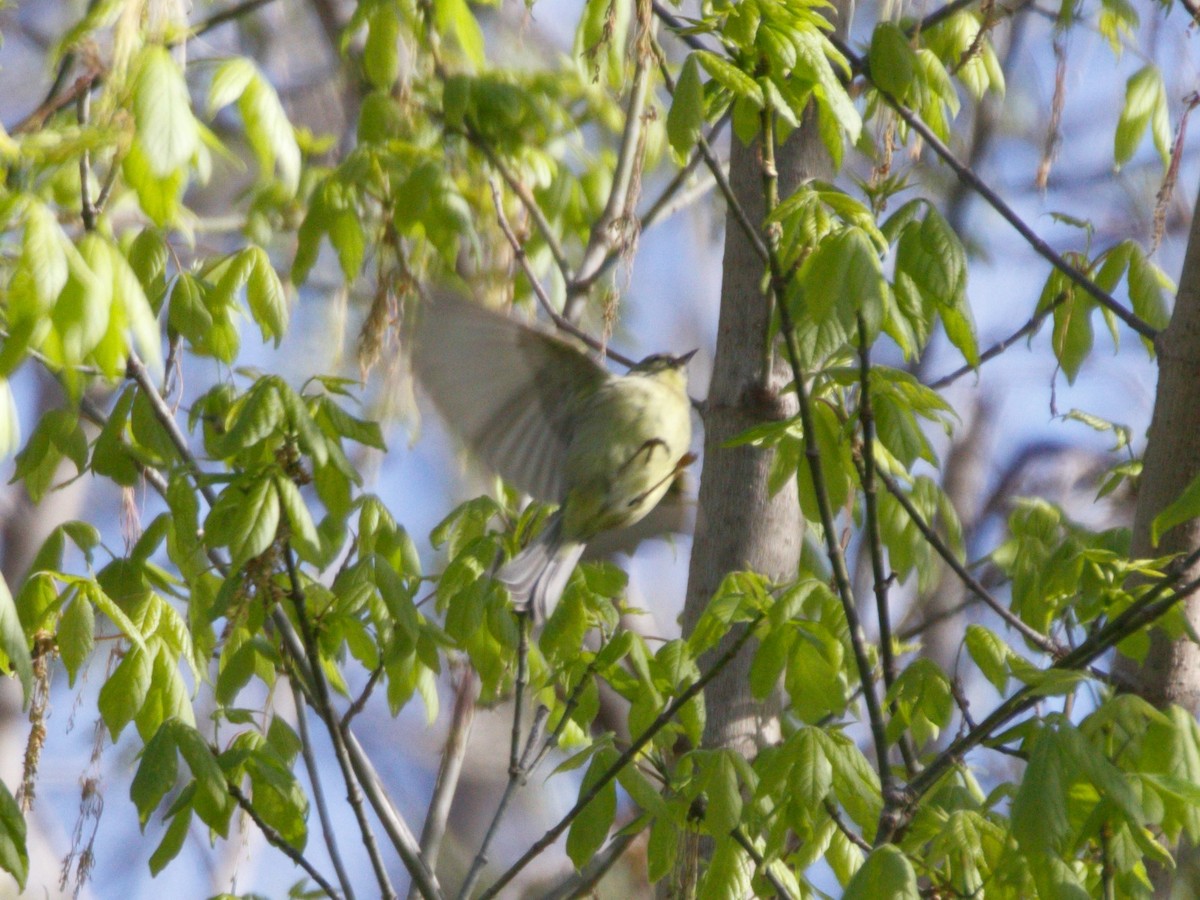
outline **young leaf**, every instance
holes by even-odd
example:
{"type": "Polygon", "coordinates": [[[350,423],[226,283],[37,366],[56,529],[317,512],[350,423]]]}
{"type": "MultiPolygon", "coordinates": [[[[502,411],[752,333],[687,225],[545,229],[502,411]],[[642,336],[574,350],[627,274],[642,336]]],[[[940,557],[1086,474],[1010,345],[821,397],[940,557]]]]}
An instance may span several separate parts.
{"type": "Polygon", "coordinates": [[[8,666],[16,672],[22,686],[24,702],[28,704],[33,686],[33,676],[32,661],[29,646],[12,596],[5,579],[0,574],[0,657],[6,657],[8,666]]]}
{"type": "Polygon", "coordinates": [[[160,727],[144,747],[138,768],[131,785],[130,794],[138,813],[139,823],[143,832],[151,814],[158,806],[167,792],[174,788],[178,769],[177,749],[171,727],[160,727]]]}
{"type": "MultiPolygon", "coordinates": [[[[609,833],[616,811],[616,799],[615,780],[610,780],[584,808],[571,825],[566,842],[566,848],[568,855],[577,868],[582,868],[602,846],[609,833]]],[[[615,750],[604,748],[593,756],[580,788],[581,794],[588,791],[608,769],[616,758],[615,750]]]]}
{"type": "Polygon", "coordinates": [[[27,828],[22,812],[5,785],[0,781],[0,870],[6,871],[15,879],[20,890],[24,890],[28,875],[29,860],[26,844],[27,828]]]}
{"type": "Polygon", "coordinates": [[[916,900],[921,896],[915,871],[907,856],[896,845],[886,844],[873,850],[846,887],[842,900],[916,900]]]}
{"type": "Polygon", "coordinates": [[[1151,546],[1158,547],[1160,537],[1173,528],[1200,516],[1200,475],[1197,475],[1176,499],[1156,515],[1151,524],[1151,546]]]}
{"type": "Polygon", "coordinates": [[[1160,71],[1154,65],[1147,65],[1137,71],[1127,80],[1125,100],[1115,133],[1114,158],[1118,167],[1131,159],[1147,128],[1151,128],[1155,144],[1165,169],[1169,162],[1171,138],[1167,107],[1166,91],[1160,71]]]}
{"type": "Polygon", "coordinates": [[[189,162],[197,148],[199,132],[191,110],[190,98],[182,72],[166,48],[160,46],[149,46],[143,52],[134,88],[133,112],[137,128],[137,137],[153,175],[162,178],[170,176],[189,162]]]}
{"type": "Polygon", "coordinates": [[[704,121],[703,87],[700,81],[698,62],[694,55],[689,55],[681,69],[666,122],[667,135],[672,149],[679,159],[685,159],[695,145],[704,121]]]}

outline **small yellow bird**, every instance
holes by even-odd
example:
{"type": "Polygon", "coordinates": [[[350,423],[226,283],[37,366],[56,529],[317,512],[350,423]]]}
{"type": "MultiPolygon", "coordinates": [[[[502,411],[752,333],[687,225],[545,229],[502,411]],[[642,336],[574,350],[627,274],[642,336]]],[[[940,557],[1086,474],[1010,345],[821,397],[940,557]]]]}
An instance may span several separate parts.
{"type": "Polygon", "coordinates": [[[686,364],[695,351],[681,356],[658,354],[643,359],[623,377],[615,376],[564,341],[450,294],[440,293],[425,301],[419,318],[413,354],[416,375],[450,427],[462,437],[470,449],[515,487],[541,501],[559,504],[536,539],[495,574],[511,591],[514,607],[541,623],[552,613],[587,542],[600,532],[635,524],[655,507],[680,471],[692,461],[690,401],[686,389],[686,364]]]}

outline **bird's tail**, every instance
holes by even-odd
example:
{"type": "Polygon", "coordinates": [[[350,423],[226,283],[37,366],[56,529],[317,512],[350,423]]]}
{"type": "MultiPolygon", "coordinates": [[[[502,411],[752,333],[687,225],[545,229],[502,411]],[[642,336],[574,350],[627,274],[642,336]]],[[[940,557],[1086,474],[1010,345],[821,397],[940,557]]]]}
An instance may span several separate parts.
{"type": "Polygon", "coordinates": [[[584,543],[564,539],[562,532],[562,517],[558,511],[550,516],[539,536],[509,562],[502,566],[496,576],[510,591],[514,607],[520,613],[531,613],[535,624],[543,624],[552,613],[562,595],[570,576],[584,549],[584,543]]]}

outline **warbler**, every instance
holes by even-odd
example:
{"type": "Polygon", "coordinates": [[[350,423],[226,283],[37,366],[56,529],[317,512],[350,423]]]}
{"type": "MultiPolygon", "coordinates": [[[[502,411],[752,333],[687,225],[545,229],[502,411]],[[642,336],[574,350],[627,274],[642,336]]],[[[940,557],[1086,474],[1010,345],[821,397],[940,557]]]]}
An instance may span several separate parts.
{"type": "Polygon", "coordinates": [[[416,376],[445,420],[474,453],[511,484],[539,501],[558,504],[536,539],[494,574],[509,589],[515,609],[542,623],[552,613],[587,542],[601,532],[632,525],[647,515],[659,502],[681,470],[690,463],[691,414],[685,367],[695,351],[679,356],[656,354],[643,359],[624,376],[616,376],[563,340],[448,293],[436,293],[424,301],[416,331],[413,359],[416,376]]]}

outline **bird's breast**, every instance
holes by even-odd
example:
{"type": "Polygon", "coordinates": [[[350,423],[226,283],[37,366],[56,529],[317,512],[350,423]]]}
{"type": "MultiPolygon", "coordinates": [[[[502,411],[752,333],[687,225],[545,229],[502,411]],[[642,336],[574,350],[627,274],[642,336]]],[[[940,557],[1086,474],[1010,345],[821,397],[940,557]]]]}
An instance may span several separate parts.
{"type": "Polygon", "coordinates": [[[610,380],[590,397],[578,412],[566,462],[567,495],[563,503],[565,531],[574,538],[585,539],[602,530],[631,525],[652,510],[669,487],[691,442],[690,403],[685,392],[651,377],[629,376],[610,380]]]}

